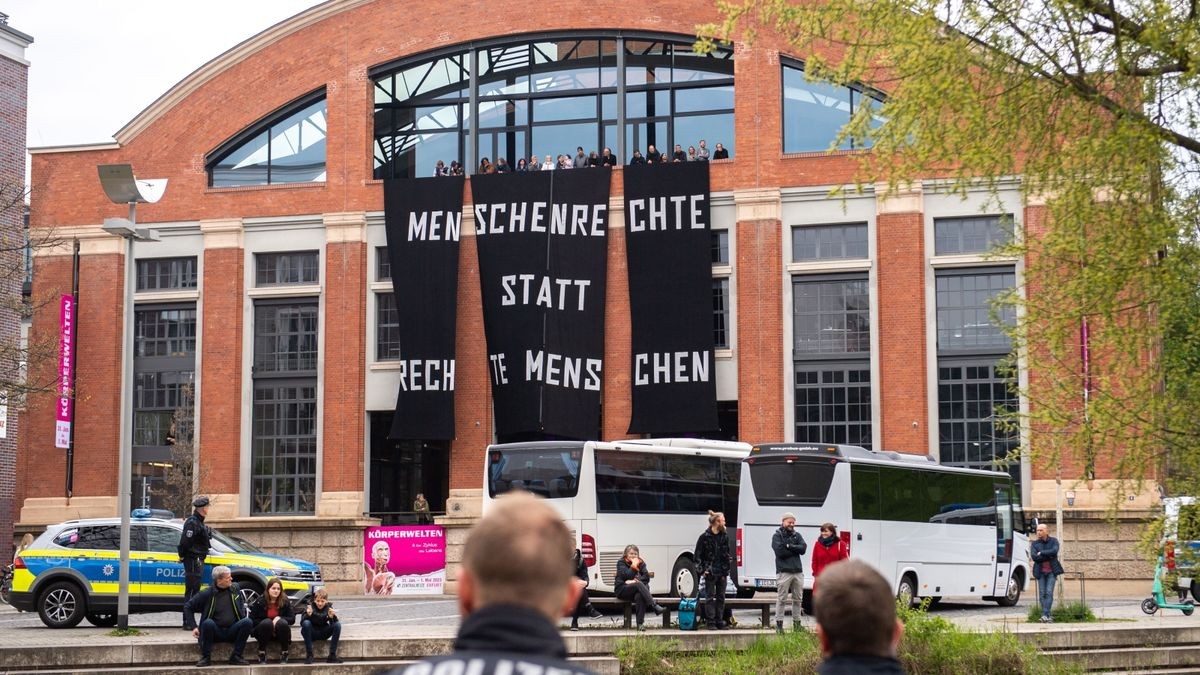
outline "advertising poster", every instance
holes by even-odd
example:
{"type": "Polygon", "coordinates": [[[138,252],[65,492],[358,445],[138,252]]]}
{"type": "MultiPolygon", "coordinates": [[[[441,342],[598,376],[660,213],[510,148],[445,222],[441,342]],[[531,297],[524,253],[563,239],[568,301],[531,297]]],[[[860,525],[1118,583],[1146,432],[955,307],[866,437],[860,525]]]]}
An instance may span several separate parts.
{"type": "Polygon", "coordinates": [[[73,420],[73,393],[71,389],[73,380],[75,319],[76,309],[74,295],[62,295],[60,301],[60,325],[58,402],[56,408],[55,448],[68,448],[70,444],[71,428],[73,420]]]}
{"type": "Polygon", "coordinates": [[[386,526],[366,528],[364,535],[364,564],[365,568],[364,595],[426,595],[442,593],[445,579],[445,532],[442,526],[426,525],[422,526],[386,526]]]}

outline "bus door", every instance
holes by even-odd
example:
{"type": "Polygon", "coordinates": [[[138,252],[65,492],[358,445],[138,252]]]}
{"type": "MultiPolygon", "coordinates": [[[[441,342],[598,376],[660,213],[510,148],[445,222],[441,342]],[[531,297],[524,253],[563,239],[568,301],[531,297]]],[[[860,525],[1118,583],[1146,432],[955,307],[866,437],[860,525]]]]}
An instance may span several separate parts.
{"type": "Polygon", "coordinates": [[[1013,554],[1013,542],[1014,522],[1010,491],[1010,485],[1003,483],[995,483],[994,488],[996,511],[995,525],[996,529],[996,576],[994,588],[996,593],[1000,595],[1006,587],[1013,554]]]}
{"type": "Polygon", "coordinates": [[[839,529],[850,534],[850,556],[882,570],[880,558],[882,530],[881,523],[879,472],[879,467],[855,464],[850,466],[851,474],[851,505],[852,521],[848,523],[835,523],[839,529]]]}

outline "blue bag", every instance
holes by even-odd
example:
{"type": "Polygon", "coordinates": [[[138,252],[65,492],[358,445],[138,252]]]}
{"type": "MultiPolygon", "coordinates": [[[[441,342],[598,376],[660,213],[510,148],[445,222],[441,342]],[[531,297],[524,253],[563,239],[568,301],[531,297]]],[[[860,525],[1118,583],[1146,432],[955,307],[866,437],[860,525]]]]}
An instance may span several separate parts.
{"type": "Polygon", "coordinates": [[[696,618],[697,598],[681,598],[679,602],[677,613],[679,629],[684,630],[696,630],[697,626],[696,618]]]}

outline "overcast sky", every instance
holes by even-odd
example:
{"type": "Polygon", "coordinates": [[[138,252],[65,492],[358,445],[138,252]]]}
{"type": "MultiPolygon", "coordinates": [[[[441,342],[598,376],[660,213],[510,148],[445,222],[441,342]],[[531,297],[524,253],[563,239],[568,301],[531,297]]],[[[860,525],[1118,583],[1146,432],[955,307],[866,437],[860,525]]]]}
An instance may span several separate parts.
{"type": "Polygon", "coordinates": [[[9,26],[34,38],[25,55],[31,63],[29,74],[28,147],[113,142],[113,134],[195,69],[253,35],[310,7],[320,4],[318,0],[41,0],[0,0],[0,11],[9,15],[9,26]]]}

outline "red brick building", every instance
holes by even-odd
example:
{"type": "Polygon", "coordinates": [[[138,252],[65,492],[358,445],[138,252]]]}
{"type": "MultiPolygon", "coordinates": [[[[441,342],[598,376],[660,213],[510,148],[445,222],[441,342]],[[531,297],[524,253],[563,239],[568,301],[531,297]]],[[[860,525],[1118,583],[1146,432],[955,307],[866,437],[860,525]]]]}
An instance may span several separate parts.
{"type": "MultiPolygon", "coordinates": [[[[995,407],[1020,405],[995,367],[1010,345],[989,317],[989,298],[1020,283],[1023,262],[986,256],[992,244],[1040,218],[1040,205],[1023,202],[1015,181],[988,211],[983,192],[964,200],[938,193],[936,180],[917,180],[895,195],[872,190],[831,199],[830,189],[852,183],[859,148],[827,149],[856,106],[877,104],[887,93],[807,83],[801,55],[770,34],[707,56],[691,52],[695,25],[718,19],[711,1],[654,0],[645,3],[493,2],[484,13],[470,3],[382,0],[331,0],[256,35],[192,73],[118,132],[114,144],[33,150],[32,227],[55,227],[82,243],[75,492],[66,499],[62,456],[42,433],[29,438],[18,467],[20,522],[29,527],[70,517],[113,514],[116,505],[123,243],[99,229],[104,218],[123,214],[99,188],[96,165],[129,162],[139,177],[171,179],[164,199],[138,209],[138,223],[158,229],[162,242],[136,244],[135,383],[134,504],[168,464],[167,435],[195,433],[202,491],[211,495],[213,520],[313,554],[330,579],[357,579],[357,557],[311,551],[372,517],[402,519],[417,492],[468,515],[479,501],[484,447],[494,439],[472,214],[465,209],[457,306],[456,438],[451,442],[392,442],[386,438],[397,389],[396,324],[383,224],[383,178],[432,175],[437,159],[475,167],[483,156],[516,159],[611,147],[622,164],[637,150],[723,144],[730,158],[711,164],[714,321],[722,436],[750,442],[821,440],[939,456],[943,462],[982,467],[1020,444],[1020,436],[995,429],[995,407]],[[194,430],[172,428],[172,414],[195,400],[194,430]]],[[[602,426],[605,439],[623,438],[631,417],[629,308],[620,168],[612,182],[602,426]]],[[[1054,472],[1023,463],[1011,465],[1027,507],[1054,506],[1054,472]]],[[[40,293],[70,288],[72,256],[66,247],[37,255],[35,283],[40,293]]],[[[53,427],[53,404],[45,400],[29,408],[32,429],[53,427]]],[[[36,317],[34,332],[56,331],[57,314],[36,317]]]]}

